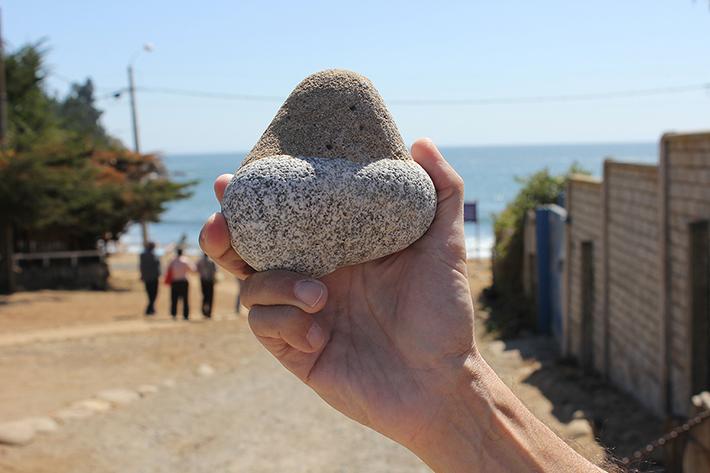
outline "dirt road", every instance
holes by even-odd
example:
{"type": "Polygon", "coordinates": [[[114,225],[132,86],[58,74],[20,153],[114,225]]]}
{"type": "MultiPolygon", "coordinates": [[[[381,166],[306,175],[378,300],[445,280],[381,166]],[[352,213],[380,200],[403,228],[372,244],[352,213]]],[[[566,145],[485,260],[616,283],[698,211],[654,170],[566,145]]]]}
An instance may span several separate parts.
{"type": "MultiPolygon", "coordinates": [[[[38,415],[109,388],[133,388],[145,382],[160,387],[158,392],[124,406],[86,418],[69,421],[56,432],[40,436],[31,444],[21,447],[0,447],[0,471],[49,473],[142,472],[339,472],[372,471],[410,472],[429,471],[414,456],[394,443],[338,414],[282,368],[254,342],[243,319],[198,325],[167,331],[143,332],[137,335],[102,336],[92,339],[45,344],[40,348],[25,346],[15,351],[15,359],[25,358],[37,361],[46,368],[34,373],[44,380],[38,384],[61,386],[62,399],[52,396],[40,403],[12,402],[17,410],[38,415]],[[197,375],[197,367],[206,361],[216,372],[210,376],[197,375]],[[176,385],[170,389],[161,383],[166,379],[173,379],[176,385]],[[140,370],[127,368],[140,365],[140,370]]],[[[5,408],[2,417],[11,415],[5,408]]]]}
{"type": "MultiPolygon", "coordinates": [[[[409,452],[385,438],[341,416],[276,363],[252,337],[244,316],[233,315],[234,281],[225,279],[218,294],[217,321],[172,322],[164,313],[152,321],[143,321],[140,288],[131,272],[114,271],[123,289],[109,293],[25,293],[0,300],[0,380],[10,380],[0,390],[0,423],[35,416],[52,416],[107,389],[138,390],[139,385],[153,385],[158,391],[124,405],[61,423],[55,432],[39,434],[25,446],[0,446],[0,472],[74,473],[117,472],[421,472],[430,471],[409,452]],[[91,310],[98,311],[96,317],[89,317],[91,310]]],[[[604,456],[603,446],[595,440],[590,423],[596,409],[611,418],[602,439],[627,450],[655,432],[655,425],[641,410],[636,419],[628,414],[623,425],[614,425],[615,410],[626,413],[638,408],[623,397],[600,389],[591,393],[552,362],[550,341],[535,338],[503,343],[482,331],[485,312],[479,312],[479,347],[490,364],[533,412],[584,455],[596,461],[604,456]]],[[[488,283],[487,267],[477,265],[470,275],[475,293],[488,283]]]]}

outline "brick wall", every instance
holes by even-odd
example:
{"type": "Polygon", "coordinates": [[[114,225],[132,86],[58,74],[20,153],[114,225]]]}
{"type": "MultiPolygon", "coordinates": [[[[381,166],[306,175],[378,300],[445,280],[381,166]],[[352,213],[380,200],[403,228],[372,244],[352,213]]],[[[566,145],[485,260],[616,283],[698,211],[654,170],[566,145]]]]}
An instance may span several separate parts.
{"type": "Polygon", "coordinates": [[[664,410],[661,368],[664,360],[661,348],[663,344],[663,312],[659,305],[659,293],[662,289],[659,254],[660,246],[659,179],[658,167],[654,165],[639,165],[606,161],[604,174],[606,201],[606,315],[608,322],[608,377],[658,414],[664,410]]]}
{"type": "Polygon", "coordinates": [[[672,408],[675,413],[686,414],[689,407],[689,397],[696,393],[691,392],[691,328],[689,273],[690,267],[689,224],[695,220],[710,219],[710,133],[680,135],[670,134],[663,136],[661,148],[661,162],[664,178],[665,204],[664,251],[667,256],[665,265],[662,269],[668,288],[664,302],[667,315],[668,361],[668,374],[671,385],[670,398],[672,408]]]}
{"type": "Polygon", "coordinates": [[[565,306],[568,315],[564,338],[566,342],[563,347],[565,352],[579,359],[582,357],[582,314],[583,310],[582,277],[582,243],[591,241],[594,255],[592,270],[594,275],[592,336],[592,355],[594,368],[600,372],[604,372],[604,310],[603,287],[604,282],[602,237],[603,199],[601,181],[589,177],[577,175],[572,177],[568,183],[566,195],[566,203],[569,216],[567,250],[567,298],[565,306]]]}

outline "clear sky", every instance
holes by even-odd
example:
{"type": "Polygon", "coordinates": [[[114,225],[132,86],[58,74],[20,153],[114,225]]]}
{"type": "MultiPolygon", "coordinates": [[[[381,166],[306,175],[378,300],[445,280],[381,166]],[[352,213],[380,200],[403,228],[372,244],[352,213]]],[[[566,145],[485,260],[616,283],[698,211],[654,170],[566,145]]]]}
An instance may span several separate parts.
{"type": "MultiPolygon", "coordinates": [[[[68,86],[61,78],[76,80],[92,77],[102,96],[126,85],[126,64],[145,41],[154,43],[154,52],[141,54],[135,62],[137,85],[285,97],[309,73],[332,67],[346,68],[368,75],[386,99],[464,99],[593,93],[710,83],[710,8],[704,0],[602,0],[583,2],[566,0],[448,1],[247,1],[225,0],[182,1],[146,0],[7,0],[2,3],[3,34],[11,49],[46,37],[49,48],[50,90],[63,93],[68,86]]],[[[390,105],[406,142],[425,135],[444,145],[513,144],[578,142],[655,141],[668,130],[686,131],[710,128],[710,90],[671,95],[566,103],[497,105],[390,105]]],[[[143,147],[145,151],[184,152],[249,150],[278,109],[279,102],[250,102],[186,97],[139,92],[137,99],[143,147]]],[[[132,143],[128,100],[103,99],[104,125],[128,144],[132,143]]]]}

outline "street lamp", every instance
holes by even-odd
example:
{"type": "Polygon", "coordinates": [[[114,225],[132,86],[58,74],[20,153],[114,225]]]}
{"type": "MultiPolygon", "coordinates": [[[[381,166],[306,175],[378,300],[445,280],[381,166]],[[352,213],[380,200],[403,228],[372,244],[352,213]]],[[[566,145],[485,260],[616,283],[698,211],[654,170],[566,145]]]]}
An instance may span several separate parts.
{"type": "MultiPolygon", "coordinates": [[[[133,135],[134,146],[134,150],[137,155],[140,155],[140,146],[138,126],[136,106],[133,70],[133,65],[142,51],[152,52],[154,48],[153,43],[145,43],[141,50],[136,51],[131,58],[127,67],[129,85],[128,92],[129,90],[131,111],[133,135]]],[[[148,240],[148,236],[147,223],[142,218],[140,224],[143,244],[145,245],[148,240]]]]}

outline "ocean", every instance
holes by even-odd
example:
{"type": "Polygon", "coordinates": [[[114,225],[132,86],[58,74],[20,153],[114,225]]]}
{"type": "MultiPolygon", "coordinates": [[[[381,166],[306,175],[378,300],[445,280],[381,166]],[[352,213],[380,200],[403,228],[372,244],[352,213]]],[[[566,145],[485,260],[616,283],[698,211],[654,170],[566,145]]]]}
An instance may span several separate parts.
{"type": "MultiPolygon", "coordinates": [[[[502,210],[508,202],[514,198],[520,186],[515,177],[524,177],[547,167],[552,173],[565,173],[574,162],[598,177],[602,172],[602,164],[605,158],[631,162],[654,163],[658,160],[657,143],[614,143],[610,144],[582,144],[505,146],[442,147],[442,153],[465,181],[465,201],[478,201],[479,226],[470,222],[465,225],[467,250],[470,257],[489,255],[493,241],[492,216],[502,210]]],[[[177,154],[164,156],[164,162],[172,177],[177,180],[198,180],[192,198],[170,204],[160,222],[148,225],[150,238],[164,248],[178,241],[184,236],[192,252],[198,253],[197,239],[203,222],[210,214],[220,210],[212,189],[214,179],[220,174],[233,172],[245,156],[243,152],[213,154],[177,154]]],[[[133,225],[121,239],[121,245],[129,251],[138,252],[141,247],[139,228],[133,225]]]]}

